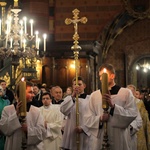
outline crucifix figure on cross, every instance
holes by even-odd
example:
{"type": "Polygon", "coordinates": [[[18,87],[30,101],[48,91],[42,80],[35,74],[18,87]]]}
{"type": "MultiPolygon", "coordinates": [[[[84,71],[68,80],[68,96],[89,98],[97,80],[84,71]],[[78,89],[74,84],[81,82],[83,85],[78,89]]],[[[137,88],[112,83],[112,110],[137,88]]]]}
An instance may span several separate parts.
{"type": "Polygon", "coordinates": [[[74,50],[78,50],[76,49],[80,50],[82,48],[78,45],[79,41],[78,43],[79,38],[78,29],[78,23],[80,22],[84,24],[87,22],[87,18],[85,17],[83,17],[79,19],[79,15],[78,17],[80,11],[77,9],[75,9],[72,11],[73,15],[73,19],[67,18],[65,19],[65,23],[68,25],[72,23],[74,26],[74,32],[75,32],[73,36],[74,44],[71,49],[74,50]]]}

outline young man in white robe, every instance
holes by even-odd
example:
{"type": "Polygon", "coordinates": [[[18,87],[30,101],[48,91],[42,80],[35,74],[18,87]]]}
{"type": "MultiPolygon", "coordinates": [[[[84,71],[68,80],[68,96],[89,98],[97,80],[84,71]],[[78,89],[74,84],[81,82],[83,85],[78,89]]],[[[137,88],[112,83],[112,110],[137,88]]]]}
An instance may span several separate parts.
{"type": "Polygon", "coordinates": [[[43,142],[44,144],[43,150],[60,150],[61,143],[62,139],[62,131],[61,133],[62,124],[64,116],[60,111],[60,105],[52,104],[52,100],[50,94],[51,93],[46,92],[42,94],[42,101],[43,105],[44,106],[40,107],[40,111],[43,117],[44,117],[46,132],[46,137],[43,142]]]}
{"type": "Polygon", "coordinates": [[[69,150],[77,150],[77,143],[78,141],[76,139],[77,133],[80,137],[80,141],[79,144],[80,150],[88,150],[88,143],[89,137],[87,129],[84,125],[84,114],[86,113],[87,109],[88,98],[89,96],[85,94],[84,90],[86,86],[82,78],[80,77],[78,77],[78,85],[76,85],[76,81],[77,80],[73,79],[73,91],[72,95],[65,97],[64,101],[61,104],[60,110],[66,117],[67,115],[66,125],[65,123],[63,138],[62,145],[62,149],[69,150]],[[76,94],[78,94],[79,98],[78,97],[79,103],[79,124],[77,127],[76,122],[76,94]]]}
{"type": "Polygon", "coordinates": [[[104,136],[104,126],[105,128],[104,122],[107,122],[107,128],[106,128],[108,136],[108,142],[104,144],[106,144],[112,150],[130,150],[132,149],[130,131],[129,126],[131,123],[136,117],[138,113],[135,101],[133,96],[130,90],[126,88],[122,88],[116,85],[115,82],[115,72],[114,67],[110,64],[103,64],[99,69],[99,76],[101,81],[102,79],[102,75],[104,72],[104,67],[106,70],[107,75],[108,73],[108,86],[109,90],[108,93],[110,94],[105,94],[102,96],[101,90],[98,90],[92,93],[91,96],[89,100],[89,109],[85,117],[86,122],[86,126],[89,130],[91,134],[91,141],[90,139],[91,150],[98,150],[102,149],[103,145],[102,147],[104,136]],[[104,111],[102,107],[102,99],[107,102],[109,107],[108,112],[109,113],[104,113],[104,111]]]}
{"type": "MultiPolygon", "coordinates": [[[[6,135],[6,139],[5,146],[4,150],[22,150],[22,141],[26,141],[26,143],[25,145],[27,146],[26,150],[43,150],[42,148],[38,147],[38,144],[44,139],[46,131],[45,129],[44,122],[43,118],[40,112],[39,108],[36,107],[31,105],[31,101],[32,101],[34,95],[33,92],[33,85],[32,83],[27,81],[26,84],[26,94],[27,110],[27,114],[25,120],[27,121],[23,122],[22,123],[22,119],[18,116],[20,115],[20,111],[19,111],[22,104],[21,101],[19,101],[14,104],[4,107],[1,118],[0,123],[0,129],[3,134],[6,135]],[[22,140],[23,138],[21,137],[25,137],[26,140],[22,140]]],[[[19,98],[19,86],[17,86],[17,95],[19,98]]]]}

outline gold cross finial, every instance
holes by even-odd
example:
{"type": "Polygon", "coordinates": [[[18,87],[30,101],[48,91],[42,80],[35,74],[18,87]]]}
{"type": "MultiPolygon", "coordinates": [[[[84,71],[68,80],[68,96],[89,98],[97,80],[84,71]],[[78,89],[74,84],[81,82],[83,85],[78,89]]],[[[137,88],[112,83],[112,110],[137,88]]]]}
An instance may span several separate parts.
{"type": "Polygon", "coordinates": [[[71,49],[75,50],[79,50],[82,48],[78,45],[79,41],[78,43],[79,36],[78,31],[78,23],[80,22],[85,24],[87,22],[87,18],[85,17],[83,17],[79,19],[79,17],[78,16],[80,11],[77,9],[75,9],[72,11],[73,15],[73,19],[67,18],[65,19],[65,23],[68,25],[72,23],[73,23],[74,27],[74,30],[75,32],[73,36],[74,44],[71,49]]]}

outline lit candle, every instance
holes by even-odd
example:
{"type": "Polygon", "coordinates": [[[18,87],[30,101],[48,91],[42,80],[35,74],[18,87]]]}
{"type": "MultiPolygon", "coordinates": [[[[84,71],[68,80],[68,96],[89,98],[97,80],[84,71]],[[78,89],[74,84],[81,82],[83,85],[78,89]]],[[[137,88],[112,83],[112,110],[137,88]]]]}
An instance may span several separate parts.
{"type": "Polygon", "coordinates": [[[10,48],[12,48],[12,44],[13,40],[11,37],[10,42],[10,48]]]}
{"type": "Polygon", "coordinates": [[[20,46],[22,49],[22,42],[23,38],[22,40],[23,36],[23,29],[21,29],[20,34],[20,46]]]}
{"type": "Polygon", "coordinates": [[[33,20],[31,18],[30,22],[31,26],[31,36],[33,36],[33,20]]]}
{"type": "Polygon", "coordinates": [[[0,18],[0,36],[1,34],[1,25],[2,27],[1,23],[2,25],[2,20],[0,18]]]}
{"type": "MultiPolygon", "coordinates": [[[[104,67],[104,71],[102,75],[102,82],[101,80],[102,86],[102,95],[106,94],[107,92],[108,94],[108,73],[107,75],[106,70],[104,67]]],[[[104,100],[102,100],[102,107],[103,109],[107,109],[109,107],[108,103],[104,100]]]]}
{"type": "Polygon", "coordinates": [[[47,35],[45,34],[43,35],[44,41],[44,53],[46,50],[46,41],[47,35]]]}
{"type": "Polygon", "coordinates": [[[20,109],[20,116],[24,116],[22,117],[26,116],[26,82],[23,80],[25,80],[23,77],[19,83],[19,101],[23,102],[22,103],[22,105],[20,109]]]}
{"type": "Polygon", "coordinates": [[[39,50],[37,50],[37,55],[39,55],[39,50]]]}
{"type": "Polygon", "coordinates": [[[5,48],[7,48],[8,36],[8,31],[6,31],[6,39],[5,48]]]}
{"type": "Polygon", "coordinates": [[[35,42],[36,48],[38,48],[38,36],[39,32],[37,30],[35,33],[36,37],[35,42]]]}
{"type": "Polygon", "coordinates": [[[39,51],[40,39],[41,38],[38,38],[37,44],[37,48],[39,51]]]}
{"type": "Polygon", "coordinates": [[[26,42],[25,38],[23,41],[24,52],[25,52],[26,42]]]}
{"type": "Polygon", "coordinates": [[[27,22],[27,18],[25,17],[23,18],[24,22],[24,31],[25,35],[27,32],[27,28],[26,24],[27,22]]]}

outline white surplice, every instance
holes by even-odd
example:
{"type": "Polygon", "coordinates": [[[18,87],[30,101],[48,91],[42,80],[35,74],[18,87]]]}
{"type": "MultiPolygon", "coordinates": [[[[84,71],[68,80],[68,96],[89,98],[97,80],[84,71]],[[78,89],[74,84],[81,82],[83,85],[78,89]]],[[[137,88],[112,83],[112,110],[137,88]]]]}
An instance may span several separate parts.
{"type": "Polygon", "coordinates": [[[40,107],[40,109],[41,113],[44,118],[44,119],[47,123],[46,137],[43,142],[44,143],[44,147],[43,150],[60,150],[61,143],[62,139],[62,135],[61,131],[63,119],[64,118],[62,113],[60,111],[60,105],[54,105],[52,104],[47,107],[44,106],[40,107]]]}
{"type": "MultiPolygon", "coordinates": [[[[143,124],[143,122],[139,111],[138,109],[138,114],[136,118],[132,121],[132,124],[131,122],[129,129],[130,127],[130,132],[132,144],[132,150],[137,150],[137,141],[138,143],[137,138],[137,134],[136,134],[142,126],[143,124]]],[[[137,104],[140,100],[136,98],[134,98],[136,103],[137,104]]]]}
{"type": "MultiPolygon", "coordinates": [[[[6,135],[5,150],[22,150],[21,145],[22,147],[22,135],[23,133],[21,129],[21,125],[19,121],[17,114],[16,116],[16,111],[14,106],[13,104],[9,106],[7,106],[5,107],[2,113],[2,116],[0,122],[0,130],[6,135]]],[[[40,142],[44,139],[46,132],[44,125],[44,120],[39,110],[40,109],[36,107],[31,105],[29,112],[27,112],[27,114],[26,118],[28,134],[27,135],[27,150],[43,150],[43,149],[37,146],[40,142]]]]}
{"type": "MultiPolygon", "coordinates": [[[[136,118],[137,114],[137,108],[133,96],[129,90],[124,88],[120,88],[120,89],[116,95],[111,95],[112,100],[115,105],[113,116],[111,114],[107,123],[108,141],[111,150],[131,150],[131,139],[129,127],[130,123],[136,118]]],[[[89,102],[89,110],[85,116],[86,123],[86,127],[88,127],[91,134],[92,134],[90,142],[90,146],[91,146],[90,150],[100,150],[102,147],[104,128],[104,124],[102,128],[98,127],[100,126],[100,117],[103,113],[102,104],[102,95],[99,89],[96,91],[91,94],[91,96],[89,102]]],[[[110,111],[110,110],[111,109],[107,110],[110,111]]]]}
{"type": "MultiPolygon", "coordinates": [[[[77,150],[76,138],[76,134],[75,130],[76,126],[76,103],[74,103],[72,98],[71,96],[67,96],[61,104],[61,105],[60,109],[62,113],[66,116],[67,116],[66,125],[65,123],[63,138],[62,144],[62,148],[68,149],[71,150],[77,150]]],[[[84,131],[84,133],[81,133],[80,136],[80,150],[88,150],[89,135],[88,132],[87,128],[84,125],[84,115],[87,111],[87,105],[89,96],[87,96],[86,99],[81,98],[77,99],[79,100],[79,125],[84,131]]]]}

